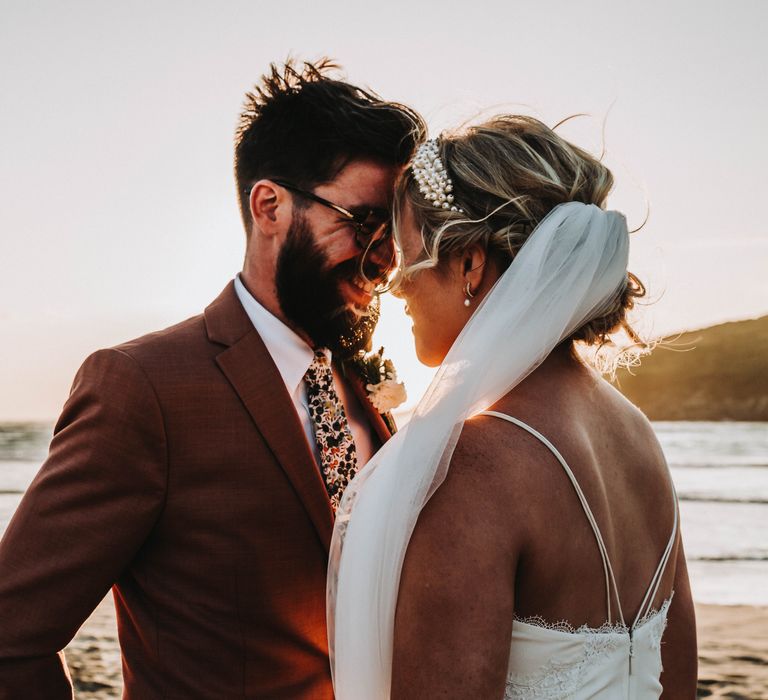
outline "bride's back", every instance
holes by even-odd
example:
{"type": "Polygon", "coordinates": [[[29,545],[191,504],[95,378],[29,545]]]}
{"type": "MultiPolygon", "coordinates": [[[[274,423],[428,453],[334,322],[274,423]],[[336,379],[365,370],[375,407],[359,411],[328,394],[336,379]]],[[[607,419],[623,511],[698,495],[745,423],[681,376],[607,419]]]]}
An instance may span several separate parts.
{"type": "MultiPolygon", "coordinates": [[[[581,489],[604,540],[627,625],[635,618],[672,533],[675,509],[674,493],[663,454],[647,418],[606,382],[573,358],[567,348],[559,348],[524,382],[496,404],[492,409],[518,419],[545,436],[562,455],[581,489]]],[[[604,569],[596,538],[573,485],[550,449],[527,431],[511,423],[484,416],[473,419],[471,428],[486,446],[489,462],[514,495],[514,504],[501,497],[495,507],[506,508],[510,521],[510,535],[516,546],[515,617],[539,617],[551,622],[568,621],[571,625],[597,627],[608,621],[604,569]]],[[[675,571],[676,547],[663,575],[653,607],[658,608],[671,592],[675,571]]],[[[616,601],[612,599],[613,623],[619,619],[616,601]]]]}
{"type": "Polygon", "coordinates": [[[674,491],[662,451],[646,418],[603,379],[578,362],[565,344],[554,351],[530,376],[483,414],[465,422],[444,481],[420,513],[408,547],[401,576],[394,635],[392,698],[417,698],[438,689],[447,698],[627,698],[690,697],[695,684],[696,661],[694,617],[678,529],[674,491]]]}

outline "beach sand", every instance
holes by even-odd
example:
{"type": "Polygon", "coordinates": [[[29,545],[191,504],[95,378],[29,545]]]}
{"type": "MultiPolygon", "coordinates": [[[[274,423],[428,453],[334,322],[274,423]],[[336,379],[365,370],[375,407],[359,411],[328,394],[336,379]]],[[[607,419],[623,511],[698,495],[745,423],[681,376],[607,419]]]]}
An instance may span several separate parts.
{"type": "Polygon", "coordinates": [[[768,608],[745,606],[730,606],[696,605],[699,648],[699,697],[763,700],[768,699],[768,608]]]}
{"type": "Polygon", "coordinates": [[[77,700],[105,700],[109,698],[120,698],[122,694],[121,658],[119,649],[113,599],[111,593],[99,605],[81,628],[76,636],[65,649],[65,655],[72,679],[77,700]]]}
{"type": "MultiPolygon", "coordinates": [[[[699,697],[751,700],[768,700],[768,607],[697,605],[699,648],[699,697]]],[[[121,697],[122,689],[120,659],[112,599],[109,595],[92,614],[65,652],[75,687],[75,695],[78,700],[102,700],[121,697]]]]}

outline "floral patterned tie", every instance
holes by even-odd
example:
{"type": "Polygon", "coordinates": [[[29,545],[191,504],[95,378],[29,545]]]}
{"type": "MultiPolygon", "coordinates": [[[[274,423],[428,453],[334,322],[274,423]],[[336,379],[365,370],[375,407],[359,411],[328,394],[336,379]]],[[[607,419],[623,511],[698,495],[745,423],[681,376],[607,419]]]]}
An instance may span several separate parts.
{"type": "Polygon", "coordinates": [[[321,466],[334,514],[340,503],[345,488],[357,471],[356,449],[343,406],[334,388],[332,371],[324,351],[317,350],[313,361],[304,377],[307,391],[309,413],[314,426],[315,436],[321,459],[321,466]]]}

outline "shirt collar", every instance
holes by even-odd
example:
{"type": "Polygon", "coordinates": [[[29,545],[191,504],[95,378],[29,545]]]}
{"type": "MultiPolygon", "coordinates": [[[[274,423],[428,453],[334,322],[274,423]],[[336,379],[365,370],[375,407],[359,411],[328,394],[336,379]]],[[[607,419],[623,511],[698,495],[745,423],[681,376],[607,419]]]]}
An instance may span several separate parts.
{"type": "MultiPolygon", "coordinates": [[[[290,394],[293,395],[299,387],[314,357],[314,351],[303,339],[284,323],[265,308],[251,295],[242,282],[238,273],[234,281],[235,291],[243,307],[270,354],[290,394]]],[[[331,354],[329,350],[325,350],[326,357],[331,361],[331,354]]]]}

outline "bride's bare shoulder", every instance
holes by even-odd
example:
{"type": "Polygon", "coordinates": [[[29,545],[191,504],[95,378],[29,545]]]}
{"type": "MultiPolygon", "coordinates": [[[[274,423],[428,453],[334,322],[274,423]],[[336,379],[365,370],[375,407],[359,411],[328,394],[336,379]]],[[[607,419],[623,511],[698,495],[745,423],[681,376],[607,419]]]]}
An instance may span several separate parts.
{"type": "MultiPolygon", "coordinates": [[[[467,492],[473,492],[476,498],[482,494],[483,501],[489,509],[495,503],[508,510],[524,488],[527,492],[529,478],[534,471],[533,467],[540,466],[543,460],[553,460],[553,456],[543,444],[528,432],[498,417],[479,414],[465,422],[450,463],[450,468],[445,482],[448,497],[452,493],[456,500],[461,500],[467,492]]],[[[530,413],[504,402],[491,408],[516,418],[515,413],[530,413]]]]}
{"type": "Polygon", "coordinates": [[[504,419],[505,416],[521,422],[555,441],[576,426],[564,420],[557,408],[538,397],[517,392],[506,395],[488,409],[489,413],[478,414],[465,422],[454,457],[457,466],[461,467],[481,460],[489,468],[502,469],[508,478],[515,466],[526,466],[552,456],[541,441],[522,427],[504,419]]]}
{"type": "MultiPolygon", "coordinates": [[[[465,422],[453,458],[452,467],[465,468],[474,464],[479,469],[483,464],[487,467],[500,466],[505,462],[505,471],[509,470],[510,458],[517,462],[523,462],[540,453],[541,443],[526,431],[495,415],[478,414],[465,422]]],[[[490,411],[515,418],[517,412],[494,405],[490,411]]]]}

